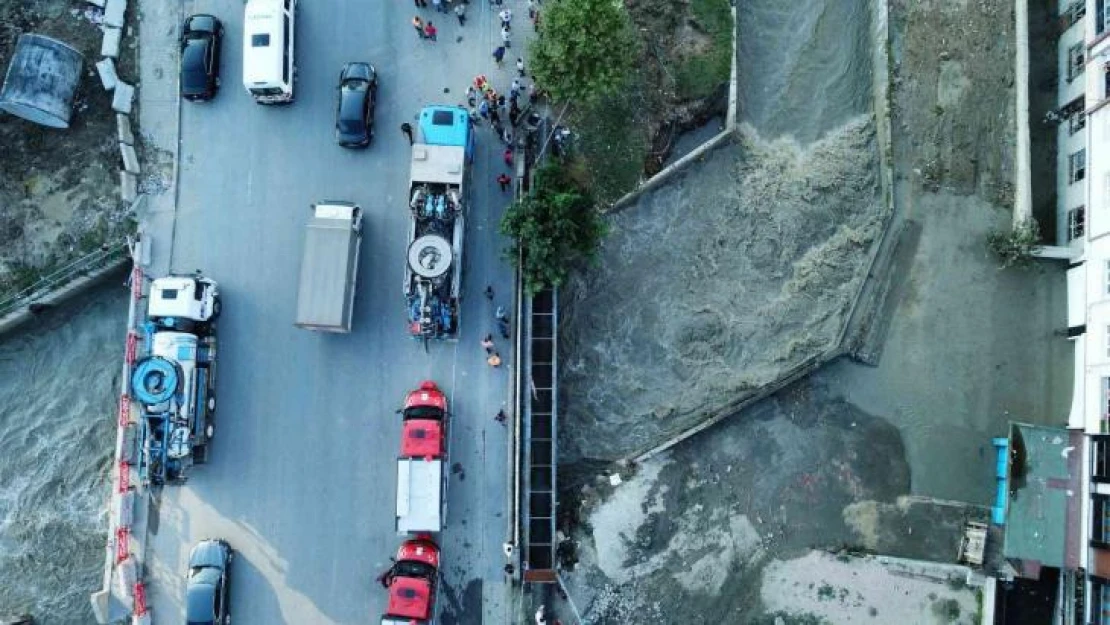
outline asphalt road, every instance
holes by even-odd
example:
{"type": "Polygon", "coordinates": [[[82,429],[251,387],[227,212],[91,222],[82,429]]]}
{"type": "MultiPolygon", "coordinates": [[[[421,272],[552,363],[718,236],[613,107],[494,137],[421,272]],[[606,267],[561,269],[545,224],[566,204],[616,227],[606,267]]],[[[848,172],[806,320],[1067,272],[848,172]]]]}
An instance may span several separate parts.
{"type": "MultiPolygon", "coordinates": [[[[489,131],[480,128],[466,238],[462,327],[459,342],[433,344],[427,353],[407,336],[401,287],[406,244],[408,143],[398,129],[428,103],[460,104],[470,78],[484,72],[506,91],[510,72],[494,70],[489,54],[499,37],[495,13],[486,2],[471,2],[468,24],[461,28],[454,16],[421,11],[441,28],[437,44],[418,40],[409,24],[414,10],[408,2],[317,0],[301,2],[296,29],[299,76],[295,105],[273,108],[256,105],[241,86],[242,4],[209,0],[184,1],[183,13],[213,13],[225,23],[221,91],[212,103],[182,105],[179,190],[176,219],[153,219],[150,235],[174,272],[200,270],[220,282],[225,304],[220,326],[217,432],[209,464],[195,469],[187,486],[165,488],[153,523],[148,567],[155,622],[179,622],[183,609],[183,574],[189,547],[203,537],[225,537],[239,553],[233,572],[231,610],[238,624],[374,623],[384,608],[385,592],[374,582],[399,544],[393,521],[395,466],[401,424],[395,411],[405,391],[429,377],[446,389],[452,405],[451,460],[460,470],[450,479],[448,527],[441,539],[445,565],[439,606],[443,623],[508,623],[501,545],[508,535],[507,429],[492,419],[509,392],[511,360],[500,370],[489,369],[478,341],[493,328],[493,310],[481,293],[488,283],[494,286],[497,304],[510,304],[512,269],[499,258],[505,243],[495,228],[507,200],[493,180],[503,170],[500,146],[489,131]],[[326,336],[292,326],[304,225],[311,203],[326,199],[351,200],[364,207],[365,226],[353,333],[326,336]],[[333,136],[336,79],[343,62],[362,59],[376,65],[380,83],[376,139],[367,151],[337,148],[333,136]]],[[[521,1],[515,22],[520,35],[531,30],[521,1]]],[[[144,14],[145,28],[158,17],[144,14]]],[[[165,46],[176,45],[167,29],[165,46]]]]}

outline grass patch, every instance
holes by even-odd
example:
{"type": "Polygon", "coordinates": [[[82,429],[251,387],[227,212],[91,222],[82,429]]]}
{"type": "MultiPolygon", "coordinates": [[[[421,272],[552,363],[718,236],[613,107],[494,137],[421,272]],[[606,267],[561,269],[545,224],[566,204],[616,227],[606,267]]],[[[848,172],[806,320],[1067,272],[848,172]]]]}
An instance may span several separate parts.
{"type": "Polygon", "coordinates": [[[635,83],[622,95],[601,98],[596,102],[575,107],[570,125],[578,131],[576,141],[580,162],[570,164],[571,176],[576,179],[583,179],[597,200],[603,203],[611,203],[636,187],[641,177],[649,145],[645,130],[650,124],[642,94],[642,85],[635,83]]]}
{"type": "Polygon", "coordinates": [[[680,63],[676,72],[677,93],[681,99],[694,99],[708,96],[723,83],[728,81],[731,69],[732,45],[732,32],[733,26],[730,6],[727,0],[692,0],[690,8],[695,26],[710,37],[711,43],[703,53],[687,58],[680,63]]]}

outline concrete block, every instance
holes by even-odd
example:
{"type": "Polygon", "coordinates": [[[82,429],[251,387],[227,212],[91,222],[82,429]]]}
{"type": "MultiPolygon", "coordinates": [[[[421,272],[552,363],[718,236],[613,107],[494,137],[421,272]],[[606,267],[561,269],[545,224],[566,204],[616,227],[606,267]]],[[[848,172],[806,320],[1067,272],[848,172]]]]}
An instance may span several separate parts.
{"type": "Polygon", "coordinates": [[[120,28],[110,27],[106,27],[102,29],[103,31],[103,36],[101,50],[101,56],[112,58],[117,58],[119,53],[121,43],[122,31],[120,28]]]}
{"type": "Polygon", "coordinates": [[[113,96],[112,107],[117,113],[130,114],[133,102],[135,88],[131,85],[121,80],[117,84],[113,96]]]}
{"type": "Polygon", "coordinates": [[[125,172],[137,175],[140,173],[140,167],[137,155],[134,147],[128,144],[120,143],[121,153],[125,172]]]}
{"type": "Polygon", "coordinates": [[[119,142],[131,145],[135,144],[134,136],[131,127],[129,115],[120,114],[116,114],[117,124],[117,137],[119,142]]]}
{"type": "Polygon", "coordinates": [[[96,68],[104,89],[109,91],[113,90],[119,81],[115,68],[114,62],[112,58],[105,58],[96,63],[96,68]]]}
{"type": "Polygon", "coordinates": [[[127,6],[127,0],[106,0],[103,23],[108,26],[122,28],[124,24],[124,16],[127,6]]]}
{"type": "Polygon", "coordinates": [[[137,198],[137,175],[126,171],[120,171],[120,185],[121,201],[129,203],[134,202],[137,198]]]}

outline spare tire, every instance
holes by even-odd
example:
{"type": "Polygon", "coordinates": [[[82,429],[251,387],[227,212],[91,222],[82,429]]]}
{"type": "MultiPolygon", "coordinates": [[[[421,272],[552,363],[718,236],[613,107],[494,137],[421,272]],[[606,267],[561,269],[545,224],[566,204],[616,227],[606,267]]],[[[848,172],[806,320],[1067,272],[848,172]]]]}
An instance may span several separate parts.
{"type": "Polygon", "coordinates": [[[139,402],[148,405],[155,405],[168,401],[176,392],[180,382],[180,374],[176,364],[162,357],[152,356],[140,360],[136,365],[132,377],[132,393],[139,402]]]}

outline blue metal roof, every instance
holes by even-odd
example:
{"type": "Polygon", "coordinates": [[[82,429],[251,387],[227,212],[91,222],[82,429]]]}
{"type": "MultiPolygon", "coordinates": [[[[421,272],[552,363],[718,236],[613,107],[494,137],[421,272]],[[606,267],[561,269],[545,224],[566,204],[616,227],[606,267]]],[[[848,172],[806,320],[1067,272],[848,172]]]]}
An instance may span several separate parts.
{"type": "Polygon", "coordinates": [[[455,106],[431,105],[421,110],[419,125],[424,144],[432,145],[468,147],[470,129],[468,112],[464,108],[455,106]]]}

